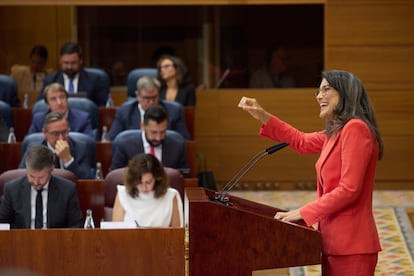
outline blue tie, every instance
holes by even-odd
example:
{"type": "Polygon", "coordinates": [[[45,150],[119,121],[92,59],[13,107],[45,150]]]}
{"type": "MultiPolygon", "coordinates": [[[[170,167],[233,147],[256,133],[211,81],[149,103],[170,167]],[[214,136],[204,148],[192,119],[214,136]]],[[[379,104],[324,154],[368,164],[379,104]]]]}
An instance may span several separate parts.
{"type": "Polygon", "coordinates": [[[68,93],[72,93],[76,92],[74,90],[74,86],[73,82],[74,78],[73,76],[71,77],[69,77],[69,82],[68,93]]]}

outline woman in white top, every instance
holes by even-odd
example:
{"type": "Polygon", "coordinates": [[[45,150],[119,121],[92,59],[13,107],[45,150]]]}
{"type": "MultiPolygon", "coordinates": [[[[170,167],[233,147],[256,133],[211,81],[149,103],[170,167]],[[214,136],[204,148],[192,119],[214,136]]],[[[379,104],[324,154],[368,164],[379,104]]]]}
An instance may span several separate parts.
{"type": "Polygon", "coordinates": [[[168,177],[162,165],[158,159],[150,154],[138,154],[129,161],[124,180],[124,185],[117,185],[118,192],[115,200],[112,218],[113,221],[135,222],[144,227],[183,227],[183,210],[181,197],[177,190],[169,187],[169,182],[168,177]]]}

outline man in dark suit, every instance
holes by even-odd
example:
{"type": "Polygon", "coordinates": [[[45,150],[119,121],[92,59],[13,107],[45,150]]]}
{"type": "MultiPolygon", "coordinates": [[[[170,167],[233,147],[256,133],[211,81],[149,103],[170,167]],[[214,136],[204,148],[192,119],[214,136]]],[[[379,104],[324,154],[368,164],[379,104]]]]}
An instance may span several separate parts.
{"type": "Polygon", "coordinates": [[[29,129],[29,134],[38,132],[42,132],[43,123],[45,116],[50,112],[56,112],[60,113],[69,121],[70,131],[79,132],[86,134],[90,136],[94,139],[96,138],[93,131],[90,117],[88,113],[84,111],[74,108],[68,108],[68,94],[63,85],[59,83],[53,83],[45,87],[44,92],[44,99],[48,108],[48,111],[44,111],[36,112],[33,116],[31,125],[29,129]]]}
{"type": "Polygon", "coordinates": [[[20,107],[21,103],[18,97],[17,85],[15,80],[11,77],[6,75],[0,74],[0,100],[5,102],[9,104],[12,107],[20,107]]]}
{"type": "Polygon", "coordinates": [[[145,112],[149,107],[158,104],[164,107],[168,115],[168,123],[167,128],[170,130],[174,130],[181,134],[186,139],[191,139],[185,124],[184,111],[182,105],[175,102],[160,100],[159,95],[160,84],[157,79],[149,77],[141,77],[137,82],[136,100],[130,101],[124,104],[116,111],[115,118],[112,124],[109,134],[109,139],[113,140],[119,132],[129,129],[139,129],[145,112]]]}
{"type": "Polygon", "coordinates": [[[6,183],[3,198],[0,207],[0,222],[5,223],[9,223],[11,228],[73,228],[82,227],[82,217],[75,183],[69,181],[65,179],[52,175],[53,167],[53,153],[46,146],[40,145],[31,147],[28,151],[25,162],[27,169],[27,175],[6,183]]]}
{"type": "Polygon", "coordinates": [[[70,42],[62,44],[60,51],[60,59],[61,71],[54,72],[48,75],[44,80],[43,87],[39,93],[38,100],[42,99],[44,96],[44,88],[48,85],[55,82],[62,83],[70,95],[75,95],[82,92],[86,93],[86,97],[93,101],[99,106],[105,106],[109,92],[109,87],[104,87],[104,83],[99,76],[88,72],[81,68],[83,62],[82,57],[82,52],[81,48],[78,44],[70,42]]]}
{"type": "MultiPolygon", "coordinates": [[[[43,134],[45,138],[42,142],[42,144],[48,147],[56,156],[56,162],[55,167],[70,170],[80,179],[88,179],[93,178],[96,167],[95,162],[95,156],[88,155],[89,151],[85,143],[78,142],[69,137],[69,128],[68,121],[64,118],[62,114],[55,112],[51,112],[46,115],[43,125],[43,134]]],[[[19,168],[25,168],[24,156],[20,163],[19,168]]]]}
{"type": "Polygon", "coordinates": [[[149,153],[154,155],[161,161],[164,166],[179,169],[185,169],[189,168],[186,156],[185,140],[179,135],[167,134],[167,123],[168,119],[166,111],[161,105],[155,105],[148,108],[144,115],[144,120],[141,127],[142,130],[141,135],[122,137],[117,140],[117,146],[113,155],[111,167],[111,170],[127,166],[129,160],[136,155],[142,153],[149,153]]]}

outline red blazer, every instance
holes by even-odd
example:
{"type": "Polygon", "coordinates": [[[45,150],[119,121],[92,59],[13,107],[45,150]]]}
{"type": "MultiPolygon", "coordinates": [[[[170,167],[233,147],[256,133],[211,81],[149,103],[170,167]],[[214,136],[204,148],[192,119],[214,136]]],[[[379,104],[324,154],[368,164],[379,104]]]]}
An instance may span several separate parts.
{"type": "Polygon", "coordinates": [[[302,206],[300,212],[308,227],[317,223],[322,236],[324,254],[333,255],[342,255],[375,253],[381,250],[379,239],[372,211],[372,200],[375,171],[379,153],[378,145],[368,126],[360,119],[351,119],[336,136],[330,138],[322,132],[304,133],[275,117],[272,117],[267,124],[261,127],[260,135],[279,141],[287,142],[291,148],[300,153],[306,153],[321,154],[315,166],[317,175],[317,200],[302,206]]]}

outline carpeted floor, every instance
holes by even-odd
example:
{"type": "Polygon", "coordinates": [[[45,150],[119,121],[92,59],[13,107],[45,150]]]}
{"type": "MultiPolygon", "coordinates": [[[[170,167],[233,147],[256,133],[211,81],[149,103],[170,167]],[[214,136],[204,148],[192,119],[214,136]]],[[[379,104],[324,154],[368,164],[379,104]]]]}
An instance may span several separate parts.
{"type": "MultiPolygon", "coordinates": [[[[414,232],[407,214],[406,209],[414,207],[414,191],[386,191],[382,190],[374,192],[374,200],[373,205],[375,218],[381,241],[381,245],[383,249],[380,253],[376,273],[377,276],[414,275],[414,232]]],[[[264,204],[281,208],[290,209],[298,207],[314,199],[316,192],[304,191],[233,191],[232,195],[244,198],[264,204]]],[[[320,265],[290,269],[289,275],[294,276],[320,276],[320,265]]],[[[270,270],[267,275],[273,275],[270,270]]]]}

